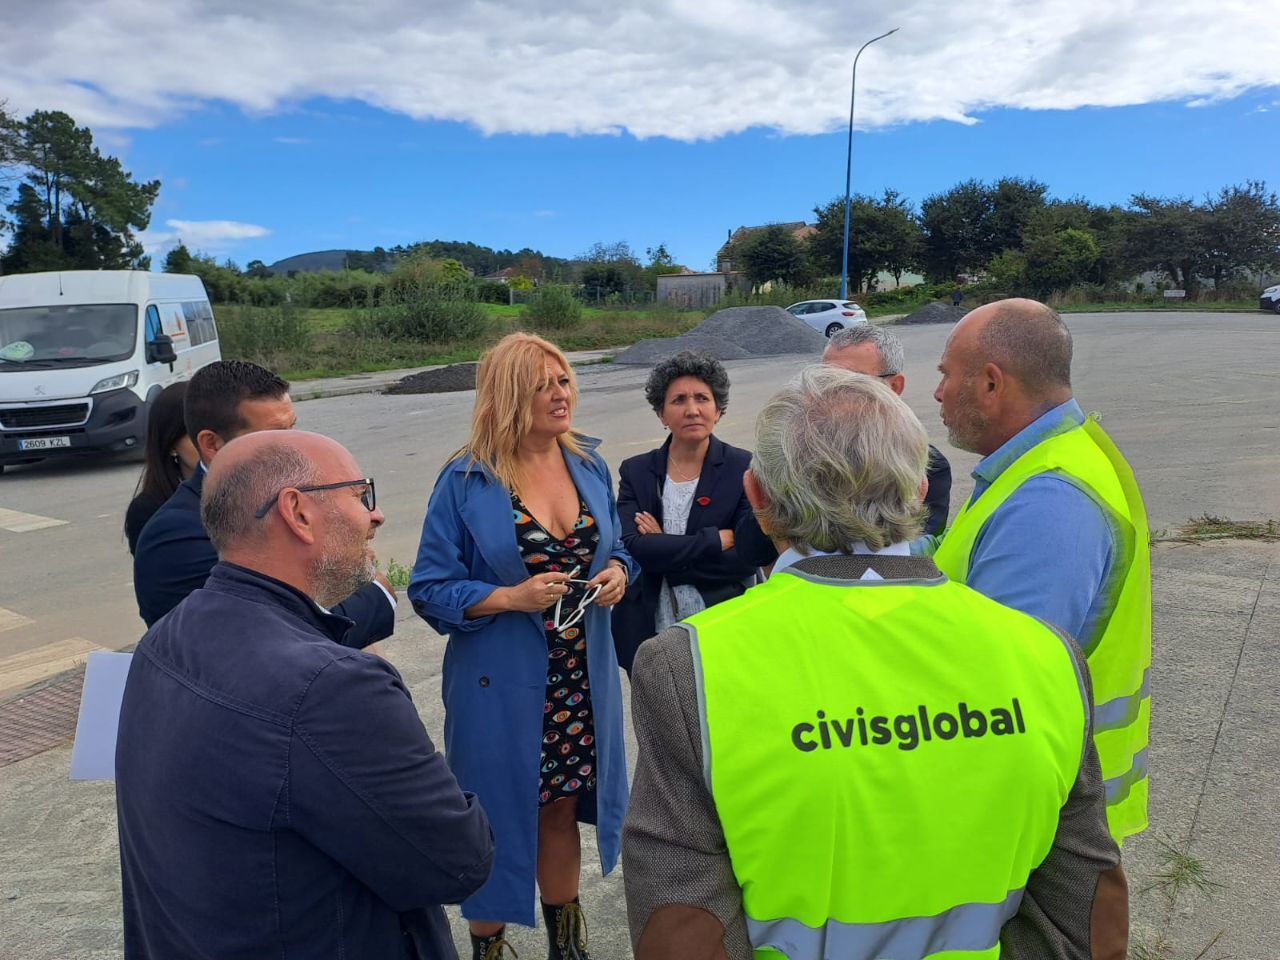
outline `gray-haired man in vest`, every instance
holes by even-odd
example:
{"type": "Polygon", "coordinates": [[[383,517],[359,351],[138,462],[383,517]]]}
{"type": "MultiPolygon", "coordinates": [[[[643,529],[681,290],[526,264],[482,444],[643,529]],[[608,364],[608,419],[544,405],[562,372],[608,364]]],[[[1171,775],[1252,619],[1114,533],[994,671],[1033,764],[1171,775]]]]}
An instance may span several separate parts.
{"type": "Polygon", "coordinates": [[[1006,959],[1123,958],[1128,943],[1125,887],[1102,883],[1120,857],[1107,829],[1101,777],[1090,733],[1091,699],[1083,653],[1062,633],[942,576],[930,558],[909,556],[909,543],[920,531],[927,446],[924,430],[904,402],[877,379],[821,364],[808,369],[766,404],[757,421],[755,453],[744,485],[762,527],[781,553],[769,581],[675,626],[642,646],[632,676],[632,702],[640,757],[624,834],[625,883],[637,960],[744,959],[769,948],[790,959],[922,957],[949,951],[1006,959]]]}

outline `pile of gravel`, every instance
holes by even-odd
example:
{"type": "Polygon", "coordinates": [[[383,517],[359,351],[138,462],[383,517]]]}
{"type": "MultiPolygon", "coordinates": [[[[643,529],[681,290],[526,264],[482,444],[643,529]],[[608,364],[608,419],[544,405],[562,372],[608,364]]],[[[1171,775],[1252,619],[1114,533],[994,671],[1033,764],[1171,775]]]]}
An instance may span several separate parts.
{"type": "Polygon", "coordinates": [[[392,395],[425,394],[475,390],[477,362],[468,362],[427,370],[402,379],[388,388],[385,392],[392,395]]]}
{"type": "Polygon", "coordinates": [[[718,311],[692,330],[675,338],[643,340],[616,355],[613,362],[624,364],[651,366],[683,350],[700,352],[721,360],[734,360],[757,356],[773,356],[791,354],[819,355],[827,344],[825,336],[778,306],[761,307],[736,307],[718,311]]]}
{"type": "Polygon", "coordinates": [[[941,301],[935,301],[924,306],[913,313],[896,321],[901,324],[955,323],[968,313],[969,309],[962,306],[958,307],[941,301]]]}

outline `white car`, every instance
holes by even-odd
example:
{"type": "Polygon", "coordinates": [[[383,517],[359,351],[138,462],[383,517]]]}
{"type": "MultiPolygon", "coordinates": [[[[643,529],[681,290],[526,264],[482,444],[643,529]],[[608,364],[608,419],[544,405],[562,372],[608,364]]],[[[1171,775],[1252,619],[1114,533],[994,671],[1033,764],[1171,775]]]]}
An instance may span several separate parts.
{"type": "Polygon", "coordinates": [[[866,314],[859,305],[852,301],[832,300],[813,300],[798,302],[784,309],[828,337],[846,327],[867,322],[866,314]]]}
{"type": "Polygon", "coordinates": [[[1261,309],[1280,313],[1280,284],[1278,284],[1267,288],[1261,292],[1259,305],[1261,309]]]}

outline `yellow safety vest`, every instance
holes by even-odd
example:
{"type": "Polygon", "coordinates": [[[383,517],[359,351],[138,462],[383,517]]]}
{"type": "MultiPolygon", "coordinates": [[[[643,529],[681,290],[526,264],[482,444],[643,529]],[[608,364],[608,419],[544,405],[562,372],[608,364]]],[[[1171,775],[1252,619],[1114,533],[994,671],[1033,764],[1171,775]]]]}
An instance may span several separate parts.
{"type": "Polygon", "coordinates": [[[1027,877],[1051,850],[1060,811],[1080,770],[1087,719],[1082,683],[1065,641],[1045,625],[941,577],[920,581],[826,581],[790,568],[743,595],[689,618],[701,713],[705,771],[743,899],[755,957],[797,960],[950,957],[999,957],[1000,929],[1019,907],[1027,877]]]}
{"type": "Polygon", "coordinates": [[[1144,503],[1130,467],[1103,429],[1090,417],[1083,425],[1042,441],[1010,465],[976,501],[968,501],[944,535],[933,558],[940,569],[955,581],[967,582],[971,555],[979,534],[993,513],[1029,478],[1053,471],[1078,487],[1105,510],[1117,534],[1113,559],[1113,588],[1093,636],[1076,638],[1087,653],[1095,705],[1093,732],[1105,785],[1109,828],[1117,843],[1146,829],[1148,792],[1147,760],[1150,720],[1150,671],[1152,643],[1149,533],[1144,503]]]}

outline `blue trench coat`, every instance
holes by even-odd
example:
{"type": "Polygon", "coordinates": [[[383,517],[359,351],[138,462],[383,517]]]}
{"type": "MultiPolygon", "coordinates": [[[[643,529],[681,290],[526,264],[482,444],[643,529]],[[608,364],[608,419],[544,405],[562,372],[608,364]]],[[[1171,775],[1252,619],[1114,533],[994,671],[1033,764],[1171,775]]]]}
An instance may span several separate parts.
{"type": "MultiPolygon", "coordinates": [[[[467,919],[535,925],[535,899],[539,771],[549,653],[541,613],[510,612],[466,621],[463,610],[485,599],[497,586],[514,586],[528,577],[517,547],[509,491],[483,467],[457,459],[444,467],[431,496],[408,594],[416,612],[436,631],[449,637],[443,666],[444,740],[448,763],[462,787],[477,794],[490,820],[496,841],[496,859],[489,880],[461,909],[467,919]]],[[[600,861],[606,875],[616,866],[628,793],[624,750],[622,696],[608,610],[592,605],[585,618],[588,668],[597,747],[597,788],[579,797],[578,820],[596,824],[600,861]]],[[[595,449],[599,441],[587,440],[588,460],[565,453],[571,476],[599,527],[600,543],[587,577],[596,575],[612,557],[625,562],[632,578],[639,571],[622,545],[609,469],[595,449]]]]}

